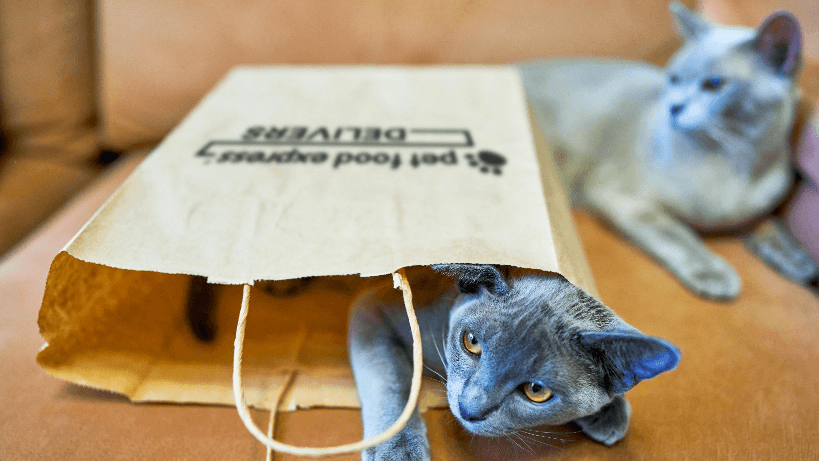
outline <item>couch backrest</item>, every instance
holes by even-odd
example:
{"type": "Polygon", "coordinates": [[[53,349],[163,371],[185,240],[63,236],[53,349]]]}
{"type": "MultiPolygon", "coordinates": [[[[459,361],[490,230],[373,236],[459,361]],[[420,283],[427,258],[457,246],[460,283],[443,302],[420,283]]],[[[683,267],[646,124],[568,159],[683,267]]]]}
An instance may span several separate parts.
{"type": "Polygon", "coordinates": [[[94,128],[95,103],[93,73],[94,46],[93,41],[93,0],[11,0],[0,2],[0,118],[8,149],[29,159],[61,162],[67,165],[74,161],[85,161],[91,152],[97,152],[94,128]]]}
{"type": "Polygon", "coordinates": [[[175,0],[99,0],[99,100],[103,140],[111,148],[120,149],[161,139],[231,67],[240,64],[358,64],[508,63],[548,56],[603,56],[663,62],[678,45],[665,1],[647,0],[562,1],[500,0],[453,0],[446,2],[427,0],[365,0],[351,3],[320,0],[279,1],[265,0],[224,0],[220,2],[198,2],[175,0]]]}
{"type": "Polygon", "coordinates": [[[95,113],[93,0],[0,0],[0,134],[4,139],[0,159],[0,256],[4,253],[91,179],[99,170],[95,160],[99,154],[95,113]]]}

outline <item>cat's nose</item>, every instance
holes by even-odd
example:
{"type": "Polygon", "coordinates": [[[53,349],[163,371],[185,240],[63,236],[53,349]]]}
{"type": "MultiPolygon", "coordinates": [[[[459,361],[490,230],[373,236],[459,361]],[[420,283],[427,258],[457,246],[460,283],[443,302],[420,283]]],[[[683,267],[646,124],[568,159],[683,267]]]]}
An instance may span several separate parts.
{"type": "Polygon", "coordinates": [[[683,104],[675,104],[670,107],[670,112],[672,116],[676,116],[677,115],[683,110],[684,106],[683,104]]]}
{"type": "Polygon", "coordinates": [[[477,422],[486,419],[486,413],[481,414],[473,409],[468,409],[470,408],[465,407],[463,402],[460,402],[459,405],[460,414],[463,419],[470,422],[477,422]]]}

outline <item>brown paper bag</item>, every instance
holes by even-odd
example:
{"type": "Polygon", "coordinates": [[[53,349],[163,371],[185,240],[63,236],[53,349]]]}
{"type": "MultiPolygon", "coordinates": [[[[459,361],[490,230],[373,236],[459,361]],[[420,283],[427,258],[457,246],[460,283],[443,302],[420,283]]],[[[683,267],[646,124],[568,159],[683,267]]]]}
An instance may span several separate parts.
{"type": "MultiPolygon", "coordinates": [[[[361,277],[385,277],[401,268],[439,263],[492,263],[560,273],[577,285],[596,293],[550,156],[540,140],[536,146],[522,86],[515,69],[500,67],[396,67],[304,68],[237,68],[165,139],[52,262],[39,318],[40,331],[46,342],[37,359],[41,367],[60,379],[126,394],[131,400],[231,404],[231,354],[243,283],[318,276],[298,297],[275,297],[255,288],[245,341],[243,374],[246,399],[253,406],[268,408],[287,377],[295,373],[295,381],[279,407],[286,410],[315,406],[358,407],[358,403],[346,352],[346,317],[352,294],[349,285],[361,277]],[[217,295],[218,337],[212,345],[196,341],[185,321],[184,308],[190,275],[206,276],[210,282],[228,285],[217,295]]],[[[446,405],[438,393],[421,391],[421,408],[446,405]]]]}

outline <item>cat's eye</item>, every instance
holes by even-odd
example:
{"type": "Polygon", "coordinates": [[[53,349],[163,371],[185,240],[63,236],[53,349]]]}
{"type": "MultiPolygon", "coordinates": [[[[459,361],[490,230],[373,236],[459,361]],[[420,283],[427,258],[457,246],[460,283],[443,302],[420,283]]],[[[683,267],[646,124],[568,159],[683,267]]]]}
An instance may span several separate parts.
{"type": "Polygon", "coordinates": [[[532,401],[537,403],[541,403],[549,400],[552,396],[551,390],[540,384],[531,382],[529,382],[523,385],[523,391],[527,398],[532,401]]]}
{"type": "Polygon", "coordinates": [[[677,84],[679,81],[679,76],[675,74],[671,74],[673,75],[670,75],[669,80],[671,84],[677,84]]]}
{"type": "Polygon", "coordinates": [[[702,82],[703,89],[712,91],[717,90],[722,87],[724,83],[724,79],[717,77],[712,77],[702,82]]]}
{"type": "Polygon", "coordinates": [[[482,349],[480,344],[474,334],[468,330],[465,330],[463,336],[463,344],[466,349],[471,353],[476,355],[480,355],[482,349]]]}

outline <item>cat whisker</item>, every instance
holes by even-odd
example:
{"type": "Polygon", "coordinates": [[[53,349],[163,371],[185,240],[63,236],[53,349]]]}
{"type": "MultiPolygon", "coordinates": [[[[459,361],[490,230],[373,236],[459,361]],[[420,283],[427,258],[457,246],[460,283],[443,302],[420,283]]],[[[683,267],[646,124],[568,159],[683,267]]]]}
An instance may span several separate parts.
{"type": "Polygon", "coordinates": [[[432,377],[427,376],[427,378],[440,383],[441,384],[445,386],[446,384],[446,383],[442,381],[432,377]]]}
{"type": "Polygon", "coordinates": [[[522,450],[524,450],[522,446],[518,443],[509,435],[507,435],[506,438],[507,439],[522,450]]]}
{"type": "Polygon", "coordinates": [[[515,434],[516,436],[521,442],[523,444],[527,447],[528,451],[529,451],[533,454],[535,454],[535,452],[527,442],[522,435],[518,434],[515,434]]]}
{"type": "MultiPolygon", "coordinates": [[[[543,445],[547,446],[551,448],[561,448],[541,440],[536,439],[526,435],[518,433],[517,436],[521,438],[537,444],[543,445]]],[[[565,441],[561,440],[560,441],[565,443],[565,441]]]]}
{"type": "Polygon", "coordinates": [[[531,428],[527,428],[526,431],[529,432],[543,434],[578,434],[583,432],[580,430],[558,431],[548,431],[531,428]]]}
{"type": "Polygon", "coordinates": [[[448,365],[445,358],[443,356],[436,342],[434,341],[433,340],[433,344],[435,347],[436,351],[438,354],[442,364],[443,364],[445,368],[448,368],[448,365]]]}
{"type": "MultiPolygon", "coordinates": [[[[518,435],[527,439],[533,442],[545,445],[552,447],[556,447],[556,445],[552,445],[551,443],[535,438],[534,438],[530,435],[518,434],[518,435]]],[[[559,439],[548,439],[550,440],[554,440],[554,442],[563,444],[567,442],[567,440],[559,439]]]]}
{"type": "MultiPolygon", "coordinates": [[[[435,347],[441,361],[444,365],[445,368],[448,368],[448,363],[446,359],[444,354],[441,353],[441,351],[438,346],[437,342],[433,339],[433,344],[435,347]]],[[[445,349],[445,331],[443,327],[442,329],[442,339],[441,344],[445,349]]]]}
{"type": "MultiPolygon", "coordinates": [[[[423,366],[436,375],[442,379],[440,380],[435,379],[437,380],[436,381],[440,382],[445,385],[446,383],[446,378],[438,372],[433,369],[425,364],[423,366]]],[[[431,378],[429,379],[433,379],[435,378],[431,378]]]]}
{"type": "Polygon", "coordinates": [[[554,437],[546,435],[534,434],[529,433],[521,429],[517,434],[525,437],[530,440],[534,440],[543,439],[553,440],[557,442],[565,443],[568,440],[558,437],[554,437]]]}
{"type": "Polygon", "coordinates": [[[556,436],[556,435],[560,433],[549,433],[553,435],[550,435],[540,434],[521,429],[520,433],[526,434],[532,437],[536,437],[549,439],[556,440],[564,442],[568,440],[564,438],[556,436]]]}
{"type": "Polygon", "coordinates": [[[445,423],[445,428],[448,429],[454,424],[456,424],[456,426],[461,427],[462,431],[465,430],[457,421],[457,419],[450,413],[449,413],[452,417],[447,419],[445,423]]]}
{"type": "Polygon", "coordinates": [[[535,454],[535,453],[531,448],[523,439],[518,436],[518,434],[511,434],[508,436],[509,440],[510,440],[523,450],[535,454]],[[520,443],[515,442],[516,438],[520,443]]]}

